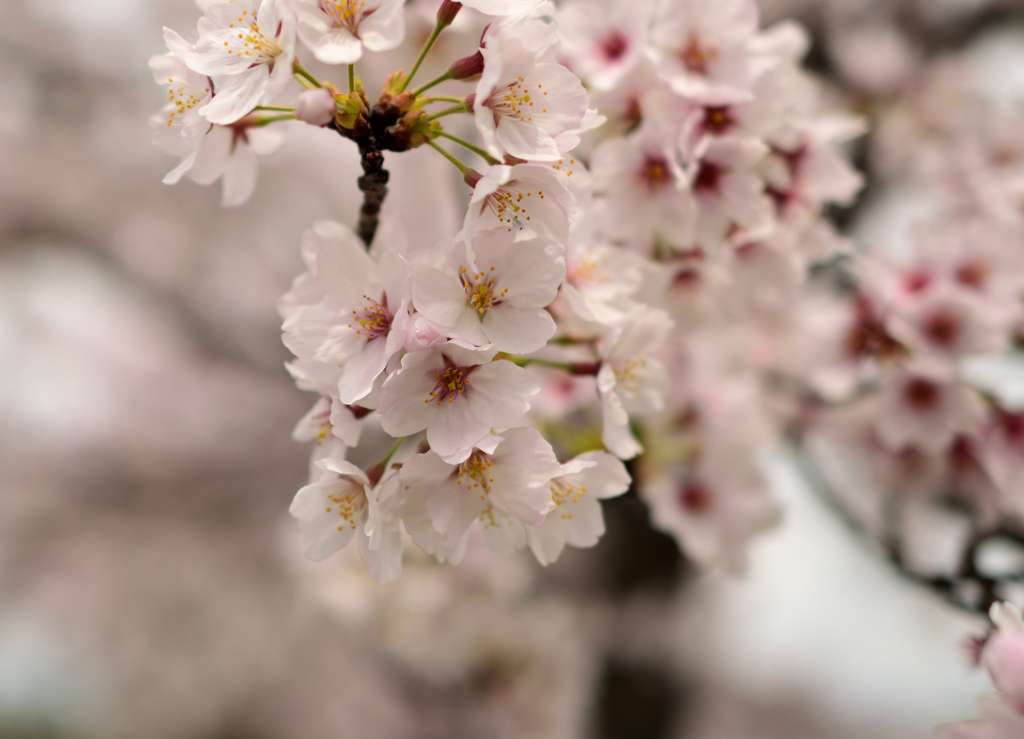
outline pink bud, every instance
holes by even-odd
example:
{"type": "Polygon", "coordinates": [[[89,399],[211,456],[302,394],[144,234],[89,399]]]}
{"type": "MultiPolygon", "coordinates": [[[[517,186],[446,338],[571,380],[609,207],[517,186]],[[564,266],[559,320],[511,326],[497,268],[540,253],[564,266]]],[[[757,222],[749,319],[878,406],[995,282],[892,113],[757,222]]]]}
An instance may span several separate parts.
{"type": "Polygon", "coordinates": [[[483,71],[484,65],[484,59],[479,49],[475,54],[458,59],[452,63],[448,70],[452,79],[461,80],[467,79],[478,75],[483,71]]]}
{"type": "Polygon", "coordinates": [[[462,7],[462,3],[451,0],[443,0],[437,14],[437,25],[441,27],[447,27],[452,23],[462,7]]]}
{"type": "Polygon", "coordinates": [[[295,118],[315,126],[325,126],[333,120],[337,109],[337,103],[328,89],[319,88],[312,90],[307,90],[299,93],[295,109],[295,118]]]}

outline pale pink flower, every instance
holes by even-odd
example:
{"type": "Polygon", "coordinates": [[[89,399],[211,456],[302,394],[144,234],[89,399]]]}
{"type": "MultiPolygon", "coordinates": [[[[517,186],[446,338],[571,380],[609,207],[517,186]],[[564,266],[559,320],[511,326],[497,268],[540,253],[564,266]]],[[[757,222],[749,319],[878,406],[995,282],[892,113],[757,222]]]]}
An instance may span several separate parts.
{"type": "MultiPolygon", "coordinates": [[[[316,224],[304,237],[304,247],[312,252],[315,266],[314,277],[318,290],[310,295],[317,301],[297,308],[289,314],[284,323],[284,343],[301,359],[343,367],[337,395],[343,403],[350,404],[366,398],[390,358],[404,346],[411,289],[409,264],[391,248],[383,250],[378,261],[366,253],[364,245],[348,228],[335,222],[325,221],[316,224]]],[[[305,282],[300,282],[299,291],[306,291],[305,282]]]]}
{"type": "Polygon", "coordinates": [[[993,353],[1007,346],[1009,338],[1008,316],[996,310],[982,299],[964,289],[944,285],[931,290],[905,310],[894,312],[889,322],[893,336],[907,344],[920,356],[948,360],[953,360],[968,355],[993,353]]]}
{"type": "Polygon", "coordinates": [[[656,527],[674,536],[687,556],[703,569],[721,568],[732,574],[739,574],[746,568],[746,546],[752,537],[777,523],[779,512],[766,488],[764,480],[752,463],[754,449],[741,447],[723,439],[701,439],[701,453],[696,463],[686,470],[665,470],[641,486],[642,496],[652,508],[652,521],[656,527]]]}
{"type": "Polygon", "coordinates": [[[578,144],[588,106],[587,94],[578,77],[560,64],[540,60],[536,37],[547,32],[545,24],[537,21],[510,25],[486,36],[486,46],[480,50],[486,63],[474,96],[474,117],[486,148],[494,157],[502,158],[506,155],[529,161],[554,161],[565,155],[578,144]]]}
{"type": "Polygon", "coordinates": [[[591,0],[576,0],[559,6],[556,20],[562,43],[562,50],[570,68],[590,86],[600,90],[611,90],[643,57],[651,9],[648,0],[626,3],[610,0],[595,2],[591,0]]]}
{"type": "Polygon", "coordinates": [[[499,351],[522,354],[539,350],[555,332],[555,323],[545,308],[552,302],[565,275],[565,265],[561,247],[544,239],[517,242],[505,231],[498,229],[476,235],[471,248],[457,239],[448,251],[448,270],[418,268],[414,274],[414,300],[417,310],[443,334],[478,345],[492,345],[499,351]]]}
{"type": "Polygon", "coordinates": [[[753,169],[767,152],[767,148],[758,139],[727,137],[712,139],[700,160],[690,166],[690,182],[697,205],[695,228],[695,243],[706,250],[714,250],[720,247],[728,233],[735,228],[750,230],[769,223],[771,215],[771,204],[764,192],[764,183],[753,169]]]}
{"type": "Polygon", "coordinates": [[[550,481],[549,485],[554,507],[547,515],[540,527],[526,529],[528,542],[537,560],[544,566],[557,560],[566,544],[580,549],[595,546],[605,530],[603,515],[600,500],[615,497],[627,491],[632,479],[622,462],[607,453],[596,451],[582,454],[569,462],[562,464],[558,472],[550,481]]]}
{"type": "Polygon", "coordinates": [[[187,65],[195,71],[215,78],[217,84],[215,97],[198,111],[210,122],[224,125],[231,124],[249,113],[266,97],[281,91],[292,79],[292,65],[294,53],[295,19],[285,0],[238,0],[230,3],[211,4],[198,24],[199,38],[193,50],[186,57],[187,65]]]}
{"type": "Polygon", "coordinates": [[[555,506],[549,488],[551,477],[559,472],[560,467],[550,444],[533,428],[520,427],[506,430],[488,450],[474,449],[466,459],[457,464],[449,464],[433,451],[411,457],[403,466],[400,479],[403,493],[423,509],[437,537],[423,530],[423,520],[405,523],[415,541],[423,542],[428,551],[456,552],[463,545],[469,528],[475,520],[479,520],[488,545],[502,552],[522,548],[526,543],[524,524],[532,528],[542,525],[548,512],[555,506]]]}
{"type": "Polygon", "coordinates": [[[353,464],[342,460],[326,459],[317,464],[325,471],[332,474],[299,490],[288,511],[299,521],[299,528],[305,537],[307,557],[315,561],[319,561],[344,548],[354,537],[358,538],[360,552],[370,572],[379,583],[387,583],[397,578],[401,570],[402,543],[397,520],[386,525],[381,521],[377,506],[381,487],[398,484],[394,475],[385,475],[377,486],[373,486],[365,473],[353,464]],[[372,539],[365,529],[372,516],[377,536],[372,539]]]}
{"type": "Polygon", "coordinates": [[[210,127],[210,123],[199,115],[198,109],[209,101],[213,93],[213,83],[208,77],[195,73],[186,66],[184,59],[193,46],[171,29],[164,28],[164,39],[169,51],[166,55],[151,57],[149,64],[155,83],[167,86],[168,104],[150,119],[150,124],[154,131],[154,144],[167,153],[183,157],[183,161],[164,179],[165,184],[174,184],[180,179],[181,175],[192,167],[205,135],[210,127]]]}
{"type": "Polygon", "coordinates": [[[597,376],[597,386],[601,400],[603,424],[602,440],[608,450],[622,459],[632,458],[641,452],[642,448],[629,429],[629,413],[644,414],[662,410],[668,378],[664,367],[650,354],[664,341],[672,327],[672,321],[664,311],[641,307],[628,314],[603,342],[601,366],[597,376]]]}
{"type": "Polygon", "coordinates": [[[385,51],[393,49],[400,45],[405,36],[403,0],[292,0],[292,6],[298,18],[298,36],[318,60],[327,64],[351,64],[361,59],[364,49],[371,51],[385,51]]]}
{"type": "Polygon", "coordinates": [[[678,2],[663,3],[652,24],[648,54],[659,73],[679,95],[704,102],[719,104],[749,99],[755,74],[750,43],[759,28],[757,6],[749,0],[678,0],[678,2]]]}
{"type": "Polygon", "coordinates": [[[916,367],[894,369],[884,375],[878,400],[874,427],[882,441],[892,452],[910,447],[933,453],[941,452],[949,447],[958,433],[971,431],[981,424],[985,417],[984,407],[978,393],[970,387],[930,368],[916,367]]]}
{"type": "Polygon", "coordinates": [[[539,8],[543,0],[463,0],[462,5],[471,8],[487,15],[498,16],[524,16],[539,8]]]}
{"type": "Polygon", "coordinates": [[[209,185],[222,178],[222,206],[227,207],[240,206],[249,200],[255,188],[258,171],[258,156],[267,156],[277,151],[284,142],[284,124],[260,125],[256,118],[247,116],[228,126],[213,125],[199,141],[199,148],[194,159],[188,158],[164,178],[164,183],[173,184],[183,175],[200,185],[209,185]]]}
{"type": "Polygon", "coordinates": [[[325,126],[333,121],[338,108],[337,102],[331,92],[325,88],[318,88],[311,90],[304,90],[298,95],[295,107],[295,119],[317,126],[325,126]]]}
{"type": "Polygon", "coordinates": [[[517,240],[532,238],[540,234],[546,235],[563,244],[568,240],[570,218],[574,211],[576,200],[568,186],[568,176],[546,165],[530,164],[518,164],[513,166],[499,165],[491,166],[473,185],[473,193],[463,226],[471,242],[477,231],[499,228],[515,234],[517,240]]]}
{"type": "Polygon", "coordinates": [[[650,249],[656,237],[679,249],[692,245],[696,216],[696,205],[686,177],[675,158],[673,143],[666,139],[666,133],[653,125],[646,125],[628,138],[607,140],[595,150],[592,165],[595,198],[605,230],[609,237],[634,246],[645,253],[650,249]]]}
{"type": "Polygon", "coordinates": [[[407,436],[425,430],[431,449],[451,464],[465,462],[476,445],[491,435],[491,430],[514,427],[519,424],[530,405],[526,399],[539,392],[539,387],[525,370],[506,360],[492,361],[497,349],[481,348],[453,340],[404,356],[401,369],[389,376],[382,389],[378,409],[383,429],[394,437],[407,436]]]}

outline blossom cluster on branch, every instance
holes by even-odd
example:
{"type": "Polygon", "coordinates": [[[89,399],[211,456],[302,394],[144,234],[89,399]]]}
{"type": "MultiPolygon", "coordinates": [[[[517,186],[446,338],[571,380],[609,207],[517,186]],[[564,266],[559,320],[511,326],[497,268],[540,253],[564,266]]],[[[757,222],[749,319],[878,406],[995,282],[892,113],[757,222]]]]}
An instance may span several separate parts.
{"type": "Polygon", "coordinates": [[[809,298],[809,270],[848,249],[822,214],[827,205],[849,203],[861,186],[841,147],[862,131],[859,121],[829,108],[816,82],[799,68],[809,41],[793,23],[762,30],[751,0],[544,3],[527,0],[443,1],[434,28],[412,70],[389,74],[375,102],[354,69],[367,53],[393,49],[403,42],[406,10],[398,0],[225,0],[207,3],[192,41],[165,29],[169,53],[150,62],[156,82],[168,85],[169,105],[154,118],[158,144],[183,158],[165,180],[223,181],[226,206],[246,201],[255,183],[256,155],[273,149],[290,119],[330,128],[360,147],[364,200],[358,233],[337,222],[316,222],[303,239],[304,272],[279,304],[297,385],[321,396],[294,435],[314,442],[310,480],[291,504],[313,559],[324,558],[355,539],[373,576],[384,583],[400,575],[403,548],[411,541],[442,561],[459,561],[474,523],[492,549],[503,552],[529,547],[542,564],[553,562],[565,546],[592,547],[605,529],[599,501],[633,488],[651,508],[653,524],[673,535],[691,560],[705,567],[743,568],[748,538],[773,524],[778,515],[755,459],[792,424],[793,398],[773,384],[796,355],[780,343],[780,327],[802,314],[792,306],[809,298]],[[454,165],[471,192],[461,231],[443,243],[423,244],[401,223],[401,210],[380,217],[388,177],[383,154],[430,146],[454,165]],[[466,5],[489,19],[474,53],[452,61],[443,75],[417,86],[412,81],[437,38],[466,5]],[[393,441],[375,463],[358,466],[349,459],[368,425],[393,441]],[[323,64],[348,64],[348,90],[310,74],[299,59],[306,52],[323,64]],[[444,125],[470,115],[478,144],[455,135],[444,125]],[[439,143],[456,143],[479,163],[471,167],[439,143]]]}

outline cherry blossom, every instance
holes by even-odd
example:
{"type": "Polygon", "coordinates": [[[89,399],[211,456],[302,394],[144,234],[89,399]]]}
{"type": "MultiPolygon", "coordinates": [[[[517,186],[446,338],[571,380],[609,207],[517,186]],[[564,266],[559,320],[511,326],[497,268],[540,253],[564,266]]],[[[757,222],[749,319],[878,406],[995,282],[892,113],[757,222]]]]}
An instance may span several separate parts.
{"type": "Polygon", "coordinates": [[[418,269],[414,278],[414,301],[419,312],[443,334],[481,346],[492,345],[500,352],[529,353],[540,349],[555,332],[555,323],[545,309],[554,299],[566,272],[561,247],[544,240],[516,242],[506,231],[499,229],[476,236],[472,248],[457,240],[448,251],[448,270],[418,269]]]}
{"type": "MultiPolygon", "coordinates": [[[[560,469],[551,446],[536,430],[529,428],[513,428],[505,431],[488,450],[476,449],[459,464],[449,464],[433,451],[411,457],[403,466],[401,477],[403,490],[423,507],[434,531],[440,534],[439,544],[442,550],[453,553],[462,545],[470,525],[476,520],[480,520],[487,543],[500,551],[526,546],[525,525],[534,528],[543,524],[545,517],[554,505],[549,488],[550,480],[560,469]]],[[[407,525],[416,541],[420,527],[407,525]]],[[[430,538],[423,540],[430,549],[430,538]]]]}
{"type": "Polygon", "coordinates": [[[584,0],[559,5],[557,23],[562,41],[562,48],[571,69],[590,85],[599,90],[612,90],[627,72],[643,58],[651,10],[649,2],[622,3],[611,0],[595,3],[584,0]]]}
{"type": "Polygon", "coordinates": [[[298,36],[319,61],[329,64],[352,64],[362,57],[364,48],[370,51],[386,51],[396,48],[403,40],[405,31],[402,0],[292,0],[292,6],[298,18],[298,36]]]}
{"type": "Polygon", "coordinates": [[[578,144],[588,106],[587,94],[578,77],[560,64],[540,60],[536,39],[545,34],[546,26],[538,21],[507,26],[487,36],[486,47],[481,49],[484,59],[484,69],[476,90],[473,105],[476,124],[488,151],[497,158],[507,155],[529,161],[554,161],[564,156],[578,144]]]}
{"type": "Polygon", "coordinates": [[[222,178],[222,206],[235,207],[246,203],[254,192],[258,173],[258,156],[267,156],[277,151],[284,142],[284,124],[265,126],[256,118],[245,117],[228,126],[213,125],[199,141],[199,147],[194,159],[187,158],[163,180],[168,184],[175,184],[182,175],[201,185],[208,185],[222,178]]]}
{"type": "Polygon", "coordinates": [[[568,237],[570,220],[576,201],[568,186],[568,177],[550,167],[536,164],[518,164],[513,166],[497,165],[489,167],[480,178],[471,177],[474,190],[465,220],[465,230],[472,240],[475,231],[501,228],[516,235],[516,239],[532,238],[542,233],[564,244],[568,237]]]}
{"type": "MultiPolygon", "coordinates": [[[[349,229],[335,222],[319,222],[305,236],[315,263],[314,279],[321,292],[314,294],[316,301],[294,309],[284,322],[284,343],[303,360],[343,365],[338,387],[339,399],[349,405],[366,397],[391,356],[403,347],[411,288],[410,268],[405,260],[390,249],[384,250],[378,262],[369,256],[355,235],[349,229]]],[[[300,283],[299,291],[304,291],[304,283],[300,283]]]]}
{"type": "Polygon", "coordinates": [[[463,463],[470,455],[474,447],[490,435],[492,430],[517,426],[530,406],[526,399],[538,392],[539,387],[526,371],[507,360],[492,361],[497,351],[494,347],[480,348],[452,339],[422,351],[408,353],[402,358],[401,369],[389,376],[382,389],[378,409],[383,429],[394,437],[408,436],[425,429],[430,448],[448,463],[463,463]]]}
{"type": "MultiPolygon", "coordinates": [[[[396,522],[373,541],[365,530],[369,517],[379,518],[377,499],[380,494],[363,471],[350,463],[340,460],[328,459],[318,463],[321,469],[332,474],[299,490],[288,511],[299,521],[300,531],[305,535],[307,556],[317,562],[346,547],[354,537],[358,538],[360,551],[371,573],[381,583],[389,582],[400,574],[402,545],[396,522]]],[[[381,481],[381,486],[397,484],[397,479],[390,477],[381,481]]]]}
{"type": "Polygon", "coordinates": [[[193,71],[216,78],[215,98],[198,110],[210,122],[225,125],[233,123],[247,114],[266,97],[276,94],[292,79],[292,64],[294,52],[295,18],[284,0],[238,0],[230,3],[216,3],[209,6],[199,24],[199,38],[193,51],[186,55],[186,62],[193,71]]]}
{"type": "Polygon", "coordinates": [[[629,429],[629,413],[648,413],[662,409],[664,402],[664,391],[668,381],[664,367],[649,354],[664,341],[672,326],[671,319],[662,311],[641,307],[630,313],[605,341],[602,351],[602,364],[597,376],[597,384],[602,406],[603,428],[602,440],[610,452],[623,459],[630,459],[641,452],[642,448],[629,429]]]}
{"type": "Polygon", "coordinates": [[[550,494],[555,506],[547,515],[541,526],[524,530],[531,549],[540,564],[547,565],[557,560],[566,544],[579,548],[593,547],[606,530],[599,501],[621,495],[630,487],[631,479],[624,465],[616,458],[604,452],[587,452],[562,465],[556,475],[549,482],[550,494]]]}
{"type": "Polygon", "coordinates": [[[678,94],[712,104],[730,103],[750,98],[755,75],[750,45],[758,25],[757,7],[749,0],[721,0],[714,2],[699,0],[680,0],[676,2],[661,4],[661,11],[654,19],[648,53],[663,78],[667,80],[678,94]]]}

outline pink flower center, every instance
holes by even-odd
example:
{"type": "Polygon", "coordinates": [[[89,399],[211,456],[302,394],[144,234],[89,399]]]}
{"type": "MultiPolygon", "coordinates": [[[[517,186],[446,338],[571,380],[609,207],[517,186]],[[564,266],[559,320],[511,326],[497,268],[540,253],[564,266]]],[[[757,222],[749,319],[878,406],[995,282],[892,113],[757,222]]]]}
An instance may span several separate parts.
{"type": "Polygon", "coordinates": [[[685,45],[679,54],[680,63],[689,71],[696,74],[706,75],[710,65],[718,61],[719,57],[718,51],[712,47],[703,45],[696,34],[691,33],[685,45]]]}
{"type": "Polygon", "coordinates": [[[668,163],[665,158],[657,155],[648,155],[645,159],[637,176],[640,186],[652,194],[672,186],[672,174],[668,163]]]}
{"type": "Polygon", "coordinates": [[[434,371],[435,385],[430,397],[423,402],[429,403],[435,400],[439,406],[446,400],[450,403],[454,402],[457,397],[468,392],[469,381],[468,376],[473,368],[462,368],[450,366],[442,370],[434,371]]]}
{"type": "Polygon", "coordinates": [[[693,185],[695,190],[699,192],[717,192],[720,187],[721,180],[724,170],[717,165],[705,161],[701,166],[693,185]]]}
{"type": "Polygon", "coordinates": [[[629,48],[629,43],[625,36],[617,31],[612,31],[602,40],[600,48],[605,57],[610,61],[616,61],[625,55],[629,48]]]}
{"type": "Polygon", "coordinates": [[[702,514],[708,511],[711,507],[713,503],[713,498],[708,488],[703,483],[699,482],[692,482],[684,486],[679,490],[677,495],[679,504],[687,511],[694,514],[702,514]]]}
{"type": "Polygon", "coordinates": [[[935,311],[926,317],[921,327],[923,335],[932,343],[945,348],[950,348],[955,344],[961,333],[960,321],[957,315],[949,310],[940,309],[935,311]]]}
{"type": "Polygon", "coordinates": [[[939,386],[924,378],[915,377],[910,379],[905,385],[903,391],[903,397],[908,406],[917,411],[926,411],[934,409],[938,404],[941,394],[939,386]]]}
{"type": "Polygon", "coordinates": [[[736,122],[732,114],[732,108],[724,106],[706,108],[703,124],[703,128],[709,133],[717,135],[721,135],[727,132],[734,126],[736,122]]]}
{"type": "Polygon", "coordinates": [[[356,333],[365,336],[368,341],[389,334],[393,317],[388,310],[386,295],[382,297],[380,302],[364,295],[367,304],[359,311],[353,309],[352,313],[357,327],[351,323],[347,324],[351,328],[355,328],[356,333]]]}
{"type": "Polygon", "coordinates": [[[960,265],[956,270],[955,275],[957,281],[964,285],[975,288],[980,289],[984,287],[988,279],[988,271],[987,267],[983,262],[977,261],[971,261],[960,265]]]}

